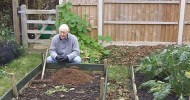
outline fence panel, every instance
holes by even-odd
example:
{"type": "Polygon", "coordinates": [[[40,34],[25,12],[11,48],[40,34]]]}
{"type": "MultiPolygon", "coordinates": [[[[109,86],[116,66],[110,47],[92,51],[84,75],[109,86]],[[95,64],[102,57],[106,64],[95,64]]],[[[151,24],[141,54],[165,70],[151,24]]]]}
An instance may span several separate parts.
{"type": "MultiPolygon", "coordinates": [[[[177,43],[179,39],[178,35],[179,31],[178,20],[179,22],[180,8],[180,0],[102,0],[104,1],[103,8],[103,30],[102,35],[107,36],[111,36],[113,41],[113,43],[119,44],[132,43],[153,43],[151,44],[158,43],[164,43],[175,44],[177,43]]],[[[82,18],[86,16],[86,20],[92,25],[92,31],[90,32],[90,36],[94,38],[97,38],[98,34],[98,0],[69,0],[73,5],[72,12],[73,12],[82,18]]],[[[182,43],[190,43],[190,12],[189,14],[190,8],[190,0],[186,0],[185,16],[182,43]]]]}

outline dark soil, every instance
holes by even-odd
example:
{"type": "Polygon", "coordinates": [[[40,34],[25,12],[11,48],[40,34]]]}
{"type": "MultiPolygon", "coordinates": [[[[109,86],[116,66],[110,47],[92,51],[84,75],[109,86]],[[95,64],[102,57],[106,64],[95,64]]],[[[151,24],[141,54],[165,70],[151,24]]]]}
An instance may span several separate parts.
{"type": "Polygon", "coordinates": [[[54,72],[51,78],[53,81],[54,82],[59,84],[74,85],[88,83],[89,81],[89,83],[93,81],[94,79],[94,77],[93,77],[88,74],[78,70],[79,69],[66,68],[64,68],[60,70],[55,73],[54,72]]]}
{"type": "MultiPolygon", "coordinates": [[[[50,80],[48,79],[54,80],[50,83],[32,83],[20,93],[17,99],[18,100],[99,100],[100,92],[100,80],[101,74],[99,73],[94,74],[86,73],[83,71],[76,69],[67,68],[63,68],[55,72],[47,71],[46,70],[44,80],[50,80]],[[68,92],[64,91],[58,91],[50,95],[46,94],[48,90],[53,89],[55,89],[56,86],[63,87],[63,86],[68,90],[69,90],[68,92]]],[[[38,75],[35,80],[40,80],[41,75],[38,75]]]]}

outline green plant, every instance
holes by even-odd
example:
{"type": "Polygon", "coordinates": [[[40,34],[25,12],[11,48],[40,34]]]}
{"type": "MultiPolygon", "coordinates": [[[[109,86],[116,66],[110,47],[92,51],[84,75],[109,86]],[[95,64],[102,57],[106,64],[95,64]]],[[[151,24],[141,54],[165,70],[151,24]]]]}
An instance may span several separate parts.
{"type": "Polygon", "coordinates": [[[45,94],[50,95],[51,95],[57,92],[69,92],[69,89],[64,86],[56,86],[52,88],[45,92],[45,94]]]}
{"type": "Polygon", "coordinates": [[[10,17],[8,14],[5,13],[7,12],[8,13],[9,12],[4,10],[5,14],[1,19],[0,24],[0,42],[7,42],[14,41],[14,40],[11,36],[10,34],[11,32],[12,31],[10,26],[8,26],[8,24],[10,17]]]}
{"type": "Polygon", "coordinates": [[[144,74],[147,75],[151,76],[150,79],[154,79],[162,81],[165,81],[170,84],[167,85],[171,85],[172,92],[173,91],[181,97],[179,98],[183,98],[183,96],[190,95],[190,89],[189,91],[190,85],[188,85],[190,81],[190,80],[187,76],[187,72],[190,71],[190,48],[189,46],[177,45],[173,45],[175,46],[171,46],[163,50],[164,51],[157,52],[143,59],[140,65],[137,69],[137,71],[139,71],[144,74]],[[160,78],[155,78],[158,77],[160,78]]]}
{"type": "MultiPolygon", "coordinates": [[[[78,38],[80,46],[82,58],[85,59],[89,59],[87,60],[91,63],[94,63],[98,61],[102,56],[110,54],[109,53],[109,51],[104,49],[104,48],[100,43],[99,45],[96,38],[94,39],[90,38],[88,34],[90,30],[91,26],[86,20],[85,21],[87,15],[84,16],[84,18],[82,18],[71,12],[72,4],[71,2],[66,2],[68,3],[63,4],[58,7],[59,17],[59,21],[56,22],[56,27],[57,27],[64,23],[69,25],[68,26],[70,27],[70,31],[71,33],[76,35],[78,38]]],[[[110,38],[105,36],[101,36],[104,38],[99,38],[106,41],[110,41],[110,38]]]]}

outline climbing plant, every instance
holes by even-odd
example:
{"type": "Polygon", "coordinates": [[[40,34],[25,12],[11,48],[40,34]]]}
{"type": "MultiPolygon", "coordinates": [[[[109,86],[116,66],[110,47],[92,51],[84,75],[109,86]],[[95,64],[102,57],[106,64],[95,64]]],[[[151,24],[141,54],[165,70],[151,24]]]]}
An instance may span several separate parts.
{"type": "Polygon", "coordinates": [[[86,17],[85,15],[84,18],[82,18],[75,14],[71,12],[72,4],[71,2],[67,2],[67,3],[60,5],[59,5],[58,9],[59,15],[59,19],[56,23],[57,28],[58,27],[62,24],[67,24],[70,28],[70,33],[71,33],[77,36],[79,41],[81,52],[82,58],[85,59],[89,59],[87,60],[91,63],[97,62],[101,57],[109,54],[109,51],[104,49],[103,45],[99,44],[97,41],[97,39],[99,39],[103,41],[107,41],[107,42],[111,41],[111,38],[106,36],[99,36],[99,38],[95,39],[90,38],[89,35],[88,36],[91,26],[85,19],[86,17]]]}

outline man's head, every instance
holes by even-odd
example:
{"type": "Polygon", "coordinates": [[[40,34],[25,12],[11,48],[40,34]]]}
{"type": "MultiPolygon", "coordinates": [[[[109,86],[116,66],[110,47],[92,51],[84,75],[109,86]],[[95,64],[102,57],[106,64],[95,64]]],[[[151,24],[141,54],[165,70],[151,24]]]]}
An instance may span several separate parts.
{"type": "Polygon", "coordinates": [[[63,39],[67,38],[67,35],[70,29],[69,28],[67,24],[62,24],[59,28],[59,30],[60,38],[63,39]]]}

